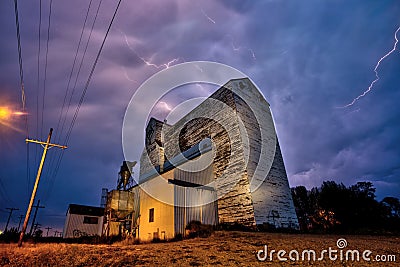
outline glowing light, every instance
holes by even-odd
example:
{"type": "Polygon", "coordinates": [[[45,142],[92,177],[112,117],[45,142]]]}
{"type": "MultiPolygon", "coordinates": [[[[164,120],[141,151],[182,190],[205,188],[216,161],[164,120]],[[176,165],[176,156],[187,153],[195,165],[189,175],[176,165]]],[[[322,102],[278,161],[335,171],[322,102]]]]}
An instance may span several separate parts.
{"type": "Polygon", "coordinates": [[[14,117],[18,116],[17,117],[21,116],[28,115],[28,113],[19,111],[15,111],[11,108],[7,106],[1,106],[0,109],[0,125],[2,125],[6,127],[22,133],[23,131],[14,125],[16,124],[14,118],[14,117]]]}
{"type": "Polygon", "coordinates": [[[124,37],[125,41],[125,42],[130,50],[140,59],[148,66],[151,66],[156,68],[157,69],[164,68],[168,68],[172,65],[171,64],[175,63],[179,61],[179,58],[175,58],[171,60],[166,63],[163,63],[158,65],[151,62],[155,54],[150,57],[150,60],[146,60],[145,58],[140,56],[133,47],[130,43],[126,34],[120,30],[119,30],[124,37]]]}
{"type": "Polygon", "coordinates": [[[12,114],[18,116],[28,115],[28,113],[27,112],[15,111],[17,112],[13,112],[12,114]]]}
{"type": "Polygon", "coordinates": [[[348,104],[342,107],[343,108],[349,107],[353,105],[357,101],[361,98],[363,97],[371,91],[374,85],[380,78],[378,72],[378,68],[381,62],[390,55],[396,50],[398,41],[397,36],[398,31],[399,33],[400,27],[398,27],[394,34],[395,42],[393,47],[390,51],[380,58],[375,67],[374,70],[376,78],[371,82],[367,90],[366,90],[361,94],[355,98],[348,104]]]}
{"type": "Polygon", "coordinates": [[[12,113],[8,107],[0,107],[0,120],[8,120],[10,117],[12,113]]]}

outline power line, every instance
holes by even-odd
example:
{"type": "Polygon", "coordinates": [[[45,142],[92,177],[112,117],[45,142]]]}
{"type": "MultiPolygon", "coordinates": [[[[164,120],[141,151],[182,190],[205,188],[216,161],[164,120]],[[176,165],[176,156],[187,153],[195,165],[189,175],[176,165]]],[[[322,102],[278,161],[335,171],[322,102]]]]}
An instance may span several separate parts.
{"type": "MultiPolygon", "coordinates": [[[[14,0],[14,6],[16,27],[17,43],[18,49],[19,71],[21,89],[22,111],[26,113],[26,100],[24,84],[24,80],[23,63],[22,54],[20,32],[19,20],[18,5],[17,0],[14,0]]],[[[27,146],[26,151],[26,171],[27,189],[29,193],[30,176],[29,157],[30,152],[29,151],[29,146],[27,146]]],[[[25,125],[26,137],[30,136],[29,135],[28,118],[26,114],[25,117],[25,125]]]]}
{"type": "Polygon", "coordinates": [[[46,48],[45,63],[44,76],[43,95],[42,106],[41,125],[41,136],[40,134],[41,138],[43,134],[43,120],[44,116],[45,100],[46,89],[47,73],[48,56],[49,46],[49,40],[51,23],[52,5],[53,0],[50,0],[49,9],[48,21],[47,36],[46,48]]]}
{"type": "Polygon", "coordinates": [[[35,208],[34,216],[32,221],[30,230],[29,235],[32,235],[32,233],[34,226],[37,214],[39,208],[46,208],[43,206],[38,205],[40,204],[40,200],[39,199],[36,206],[33,206],[33,208],[35,208]]]}
{"type": "Polygon", "coordinates": [[[46,48],[45,59],[44,75],[43,92],[42,106],[41,121],[41,137],[43,133],[44,116],[45,102],[46,89],[47,81],[47,72],[48,60],[49,44],[50,36],[51,22],[52,8],[52,4],[53,0],[50,0],[49,7],[48,21],[47,34],[46,48]]]}
{"type": "Polygon", "coordinates": [[[20,209],[17,208],[7,208],[5,209],[10,210],[7,222],[5,228],[5,232],[7,232],[8,227],[10,220],[10,219],[12,215],[13,211],[18,210],[20,209]]]}
{"type": "MultiPolygon", "coordinates": [[[[87,91],[89,85],[93,75],[99,59],[105,43],[117,13],[122,0],[119,0],[106,32],[101,45],[99,49],[94,62],[87,80],[83,91],[77,107],[74,114],[71,124],[68,130],[67,135],[65,139],[65,145],[68,145],[70,137],[80,109],[87,91]]],[[[65,153],[61,153],[61,155],[55,169],[53,173],[54,180],[58,172],[62,158],[64,154],[65,153]]]]}
{"type": "MultiPolygon", "coordinates": [[[[87,41],[84,50],[79,66],[76,76],[74,84],[68,104],[67,109],[65,114],[60,132],[60,133],[56,142],[59,143],[60,141],[62,132],[63,132],[66,119],[69,112],[69,109],[71,105],[74,93],[80,73],[87,51],[88,45],[90,41],[94,26],[98,16],[102,1],[103,0],[100,0],[96,12],[87,41]]],[[[46,202],[49,192],[50,192],[55,180],[54,176],[50,178],[49,185],[46,192],[45,196],[45,200],[46,202]]],[[[53,167],[54,160],[55,156],[51,160],[51,166],[46,174],[46,177],[50,176],[50,171],[53,167]]],[[[87,11],[87,16],[90,8],[90,4],[89,7],[87,11]]],[[[81,38],[84,30],[82,27],[81,38]]],[[[61,154],[59,154],[59,159],[57,160],[60,160],[61,154]]],[[[86,20],[85,18],[85,22],[86,24],[86,20]]],[[[75,65],[75,60],[74,63],[75,65]]],[[[71,73],[72,75],[72,70],[71,73]]],[[[69,81],[68,84],[69,86],[69,81]]]]}
{"type": "Polygon", "coordinates": [[[72,102],[72,98],[76,87],[79,76],[83,63],[85,57],[87,52],[87,50],[91,37],[94,27],[95,23],[97,19],[102,0],[100,0],[98,5],[94,19],[92,23],[91,28],[88,39],[86,43],[82,58],[81,59],[77,74],[75,79],[73,88],[72,89],[71,96],[68,103],[66,115],[63,121],[61,132],[63,131],[66,117],[67,117],[68,112],[72,102]]]}
{"type": "Polygon", "coordinates": [[[0,178],[0,195],[3,199],[6,202],[12,205],[16,205],[15,204],[11,198],[9,196],[7,190],[2,181],[1,176],[0,178]]]}
{"type": "Polygon", "coordinates": [[[19,218],[19,220],[17,232],[19,232],[22,220],[24,217],[25,216],[21,215],[17,218],[19,218]]]}
{"type": "MultiPolygon", "coordinates": [[[[70,87],[70,83],[72,79],[73,74],[82,39],[84,31],[85,31],[87,19],[91,8],[92,0],[90,0],[85,17],[82,27],[81,33],[80,36],[74,58],[67,85],[66,90],[63,101],[62,107],[59,114],[59,117],[56,128],[56,136],[57,144],[60,140],[61,135],[62,133],[62,129],[58,135],[58,129],[60,125],[61,120],[63,117],[64,108],[66,103],[66,101],[70,87]]],[[[50,176],[50,172],[53,168],[56,157],[56,155],[60,155],[57,153],[55,153],[50,156],[50,162],[49,166],[50,166],[47,170],[46,177],[50,176]]],[[[45,196],[45,202],[46,202],[49,189],[50,186],[49,186],[45,196]]],[[[68,114],[68,109],[65,114],[64,122],[68,114]]],[[[50,185],[51,183],[51,176],[50,179],[50,185]]],[[[72,93],[71,96],[72,98],[72,93]]]]}
{"type": "Polygon", "coordinates": [[[64,143],[68,144],[70,136],[78,115],[80,108],[82,104],[87,91],[89,85],[93,75],[99,59],[110,30],[122,0],[119,0],[119,1],[113,15],[108,27],[105,35],[99,50],[97,54],[91,70],[86,83],[79,102],[76,110],[66,138],[66,142],[64,143]]]}
{"type": "Polygon", "coordinates": [[[19,66],[20,78],[21,87],[22,99],[22,107],[23,111],[25,111],[26,97],[25,98],[24,81],[23,66],[22,55],[20,38],[20,31],[19,22],[18,7],[17,0],[14,0],[14,8],[16,20],[16,28],[18,47],[19,66]]]}
{"type": "MultiPolygon", "coordinates": [[[[38,37],[38,45],[37,64],[37,80],[36,107],[36,136],[38,136],[39,132],[39,102],[40,82],[40,64],[41,44],[41,32],[42,12],[42,0],[40,0],[39,5],[39,18],[38,37]]],[[[35,146],[35,158],[34,163],[36,166],[38,154],[38,148],[39,147],[35,146]]]]}
{"type": "Polygon", "coordinates": [[[47,230],[46,238],[47,236],[48,238],[49,230],[53,228],[50,227],[46,227],[45,229],[47,230]]]}
{"type": "Polygon", "coordinates": [[[42,145],[46,145],[44,147],[42,158],[39,167],[34,186],[30,200],[26,214],[23,226],[18,243],[18,246],[21,247],[23,239],[27,226],[29,219],[30,214],[35,197],[37,190],[42,170],[47,151],[50,147],[58,147],[63,149],[67,148],[66,146],[62,146],[57,144],[51,144],[50,142],[53,129],[51,128],[46,142],[43,142],[35,140],[26,139],[26,142],[30,142],[35,143],[42,145]]]}
{"type": "MultiPolygon", "coordinates": [[[[66,102],[66,101],[70,87],[70,84],[75,66],[77,58],[81,43],[84,31],[86,27],[86,24],[90,10],[92,2],[92,0],[90,0],[89,5],[87,9],[86,15],[85,17],[80,36],[78,43],[77,49],[76,49],[74,58],[68,81],[66,90],[63,101],[62,107],[60,113],[58,122],[56,128],[56,133],[58,137],[57,142],[59,141],[61,134],[57,134],[58,132],[58,128],[59,128],[64,109],[66,102]]],[[[68,111],[65,115],[66,117],[67,115],[68,111]]]]}

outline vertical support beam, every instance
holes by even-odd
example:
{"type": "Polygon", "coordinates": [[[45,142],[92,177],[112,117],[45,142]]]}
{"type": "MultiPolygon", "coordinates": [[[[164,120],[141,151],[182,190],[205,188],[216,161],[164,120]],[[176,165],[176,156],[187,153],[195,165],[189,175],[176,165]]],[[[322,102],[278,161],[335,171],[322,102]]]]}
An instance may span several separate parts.
{"type": "Polygon", "coordinates": [[[32,221],[30,230],[29,234],[31,237],[32,233],[34,227],[37,214],[39,208],[46,208],[43,206],[38,205],[40,204],[40,200],[38,200],[38,202],[36,206],[32,206],[35,208],[34,216],[32,221]]]}
{"type": "Polygon", "coordinates": [[[50,147],[58,147],[64,149],[68,147],[64,146],[63,146],[55,144],[51,144],[50,142],[53,130],[53,128],[51,128],[47,138],[47,142],[43,142],[35,140],[26,139],[26,142],[39,143],[37,144],[45,145],[44,148],[43,153],[39,167],[37,174],[36,179],[32,193],[31,197],[26,214],[23,226],[18,243],[18,247],[21,247],[22,245],[23,238],[25,234],[27,227],[30,215],[34,201],[36,194],[44,162],[46,157],[47,151],[50,147]]]}
{"type": "Polygon", "coordinates": [[[19,232],[22,220],[24,218],[23,215],[20,215],[19,218],[19,222],[17,232],[19,232]]]}
{"type": "Polygon", "coordinates": [[[49,231],[49,230],[53,228],[50,227],[46,227],[45,229],[47,229],[46,237],[48,237],[49,231]]]}
{"type": "Polygon", "coordinates": [[[10,211],[6,225],[5,230],[5,232],[7,232],[10,219],[14,210],[20,210],[17,208],[6,208],[7,210],[11,210],[10,211]]]}

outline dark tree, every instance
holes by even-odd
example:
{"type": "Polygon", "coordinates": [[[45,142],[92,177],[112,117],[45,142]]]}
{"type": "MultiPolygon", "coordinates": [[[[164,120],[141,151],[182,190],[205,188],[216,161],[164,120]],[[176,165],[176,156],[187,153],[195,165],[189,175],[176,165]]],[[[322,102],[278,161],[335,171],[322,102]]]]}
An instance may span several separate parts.
{"type": "Polygon", "coordinates": [[[389,209],[389,216],[394,217],[400,217],[400,202],[398,198],[392,197],[386,197],[380,202],[389,209]]]}
{"type": "Polygon", "coordinates": [[[309,219],[310,213],[310,212],[313,213],[313,209],[309,208],[311,207],[310,202],[309,193],[306,188],[307,187],[302,186],[298,186],[296,187],[291,189],[292,196],[294,204],[298,218],[301,230],[305,230],[308,228],[309,222],[308,217],[309,219]]]}
{"type": "Polygon", "coordinates": [[[369,233],[392,232],[399,232],[400,224],[400,202],[397,198],[387,197],[380,202],[375,199],[375,189],[371,182],[359,182],[354,185],[347,187],[341,183],[340,184],[333,181],[324,181],[320,188],[313,188],[309,191],[303,186],[296,187],[291,190],[295,207],[301,229],[307,231],[341,232],[346,233],[369,233]]]}

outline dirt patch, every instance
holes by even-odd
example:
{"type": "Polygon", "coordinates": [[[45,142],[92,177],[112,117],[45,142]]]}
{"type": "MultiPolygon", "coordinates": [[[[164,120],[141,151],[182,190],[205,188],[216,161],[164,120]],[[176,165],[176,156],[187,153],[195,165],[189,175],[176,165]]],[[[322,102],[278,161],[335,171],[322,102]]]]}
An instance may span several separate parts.
{"type": "Polygon", "coordinates": [[[109,245],[63,244],[24,244],[23,248],[18,248],[16,244],[0,244],[0,266],[278,266],[400,266],[400,237],[315,235],[238,232],[216,232],[207,238],[197,238],[175,242],[140,244],[133,244],[129,245],[121,243],[109,245]],[[339,238],[344,238],[348,244],[342,249],[344,259],[347,250],[360,250],[360,260],[347,260],[340,261],[340,251],[336,245],[339,238]],[[266,244],[268,249],[268,254],[274,250],[272,263],[268,258],[262,262],[257,260],[257,252],[264,249],[266,244]],[[322,261],[318,261],[321,251],[330,248],[337,251],[338,260],[332,262],[326,253],[322,261]],[[300,259],[302,250],[316,250],[316,261],[308,260],[305,253],[305,260],[300,259]],[[290,260],[288,255],[291,250],[299,251],[299,261],[290,260]],[[369,262],[362,259],[362,253],[365,249],[372,251],[369,262]],[[278,250],[285,250],[287,254],[282,257],[288,261],[279,261],[277,256],[278,250]],[[376,255],[386,256],[386,262],[376,262],[376,255]],[[388,262],[390,254],[395,256],[395,262],[388,262]]]}

